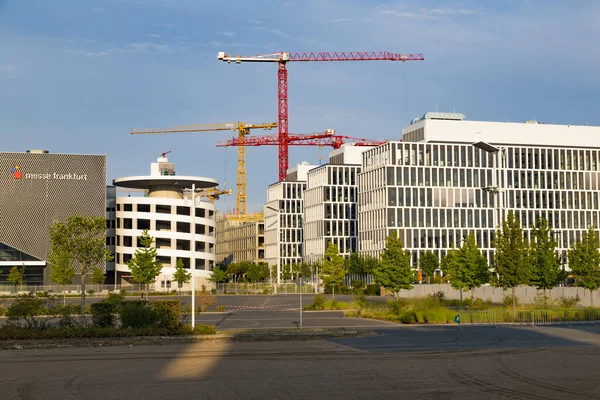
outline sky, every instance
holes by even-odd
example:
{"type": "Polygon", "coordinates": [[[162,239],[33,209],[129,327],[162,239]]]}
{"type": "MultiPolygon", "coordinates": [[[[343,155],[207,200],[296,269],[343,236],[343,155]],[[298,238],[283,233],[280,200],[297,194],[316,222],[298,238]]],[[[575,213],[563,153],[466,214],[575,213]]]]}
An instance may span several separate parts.
{"type": "MultiPolygon", "coordinates": [[[[289,63],[289,132],[300,134],[316,133],[333,127],[338,134],[380,140],[400,140],[402,128],[427,111],[461,112],[470,120],[521,121],[532,119],[547,123],[600,126],[599,99],[600,71],[600,2],[593,0],[531,0],[473,1],[410,0],[400,1],[332,0],[281,1],[269,0],[0,0],[0,151],[48,150],[54,153],[106,154],[108,185],[116,177],[148,175],[150,164],[162,153],[170,150],[169,160],[176,165],[177,174],[211,177],[235,192],[216,202],[220,211],[231,211],[235,205],[237,154],[236,147],[216,148],[216,142],[233,138],[234,132],[209,132],[168,135],[130,135],[130,129],[239,121],[254,123],[277,121],[277,65],[273,63],[228,64],[217,60],[217,52],[250,55],[278,52],[361,51],[387,51],[397,53],[422,53],[426,60],[402,63],[384,61],[312,63],[289,63]]],[[[277,181],[278,158],[276,146],[247,148],[248,210],[261,212],[268,185],[277,181]]],[[[330,148],[290,147],[290,167],[304,161],[318,165],[320,156],[326,161],[330,148]]]]}

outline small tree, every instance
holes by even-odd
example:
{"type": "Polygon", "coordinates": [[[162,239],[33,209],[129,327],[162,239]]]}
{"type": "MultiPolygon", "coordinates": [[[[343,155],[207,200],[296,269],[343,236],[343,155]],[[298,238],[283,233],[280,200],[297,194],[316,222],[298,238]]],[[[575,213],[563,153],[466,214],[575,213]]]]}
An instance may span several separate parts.
{"type": "Polygon", "coordinates": [[[530,244],[531,250],[532,276],[530,282],[539,289],[543,289],[546,296],[546,289],[551,289],[557,286],[563,279],[560,261],[556,252],[557,243],[552,237],[550,228],[547,220],[541,217],[532,231],[532,240],[530,244]]]}
{"type": "Polygon", "coordinates": [[[185,283],[190,282],[192,275],[191,273],[186,271],[183,261],[179,257],[176,262],[175,272],[174,272],[172,280],[178,283],[179,293],[181,290],[181,286],[185,283]]]}
{"type": "Polygon", "coordinates": [[[411,254],[403,248],[402,241],[397,236],[395,231],[386,238],[386,247],[381,256],[381,261],[374,271],[377,284],[393,291],[396,293],[403,289],[412,289],[412,284],[414,277],[414,273],[410,263],[411,259],[411,254]]]}
{"type": "Polygon", "coordinates": [[[153,283],[162,270],[162,263],[157,260],[157,250],[152,245],[154,238],[150,236],[147,229],[142,232],[142,234],[139,239],[141,247],[137,248],[133,257],[128,261],[128,265],[134,280],[139,283],[144,284],[147,293],[148,284],[153,283]]]}
{"type": "Polygon", "coordinates": [[[494,260],[495,271],[498,277],[496,284],[505,289],[512,289],[513,307],[513,314],[516,315],[516,287],[523,284],[527,284],[530,280],[531,272],[531,268],[528,245],[524,238],[522,229],[519,221],[511,209],[502,224],[502,228],[497,231],[493,241],[493,246],[495,247],[494,260]]]}
{"type": "Polygon", "coordinates": [[[67,252],[58,252],[50,251],[48,257],[48,261],[50,265],[51,280],[63,287],[63,304],[66,304],[66,293],[64,290],[64,285],[68,285],[72,283],[73,279],[76,274],[75,268],[73,264],[73,260],[67,252]]]}
{"type": "Polygon", "coordinates": [[[13,284],[14,289],[16,292],[16,286],[22,284],[23,282],[23,277],[25,269],[24,265],[20,270],[17,266],[13,266],[9,271],[8,277],[8,281],[12,284],[13,284]]]}
{"type": "Polygon", "coordinates": [[[79,272],[81,279],[81,302],[82,314],[85,314],[85,275],[89,273],[94,267],[106,262],[112,260],[112,256],[109,252],[106,246],[106,222],[105,218],[90,216],[83,216],[77,215],[68,218],[66,222],[56,221],[50,228],[51,252],[57,254],[63,254],[62,257],[67,257],[73,260],[79,268],[79,272]]]}
{"type": "Polygon", "coordinates": [[[420,268],[427,276],[427,283],[430,284],[431,282],[431,277],[434,276],[435,272],[440,266],[440,261],[436,253],[430,251],[426,251],[421,254],[419,262],[420,268]]]}
{"type": "Polygon", "coordinates": [[[447,270],[446,273],[452,287],[461,291],[462,298],[462,291],[471,290],[471,300],[475,301],[475,288],[476,288],[489,281],[489,269],[487,260],[481,253],[476,243],[474,234],[471,232],[466,239],[462,247],[450,257],[449,262],[446,266],[447,270]]]}
{"type": "Polygon", "coordinates": [[[218,265],[213,268],[213,270],[211,275],[208,280],[215,283],[219,283],[226,282],[229,280],[229,276],[227,270],[223,269],[223,265],[218,265]]]}
{"type": "Polygon", "coordinates": [[[90,279],[91,282],[99,284],[99,285],[104,283],[106,279],[106,277],[104,271],[101,267],[97,266],[93,268],[92,275],[90,279]]]}
{"type": "Polygon", "coordinates": [[[247,274],[247,278],[252,282],[257,282],[266,280],[269,276],[269,271],[268,266],[264,263],[251,263],[248,269],[247,274]]]}
{"type": "Polygon", "coordinates": [[[593,291],[597,290],[600,286],[600,257],[598,240],[598,236],[595,230],[590,226],[587,232],[583,234],[580,241],[573,243],[568,253],[569,266],[572,270],[578,286],[588,289],[590,292],[591,305],[593,306],[593,291]]]}
{"type": "Polygon", "coordinates": [[[332,288],[333,299],[335,296],[335,287],[339,288],[343,284],[345,276],[347,272],[343,255],[339,255],[339,251],[337,246],[330,242],[325,252],[321,270],[321,274],[320,276],[324,283],[332,288]]]}

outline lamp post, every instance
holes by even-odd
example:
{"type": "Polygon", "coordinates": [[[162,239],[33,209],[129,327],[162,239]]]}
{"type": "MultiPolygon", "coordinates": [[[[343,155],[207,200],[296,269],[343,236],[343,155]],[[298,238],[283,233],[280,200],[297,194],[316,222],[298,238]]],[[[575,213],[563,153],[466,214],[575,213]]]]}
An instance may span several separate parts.
{"type": "Polygon", "coordinates": [[[300,286],[300,297],[299,295],[300,308],[299,313],[300,311],[299,328],[302,329],[303,327],[303,312],[302,293],[302,281],[303,277],[302,270],[299,275],[300,281],[299,288],[300,286]]]}
{"type": "MultiPolygon", "coordinates": [[[[195,203],[196,195],[196,188],[195,184],[192,184],[191,193],[192,202],[191,213],[191,222],[192,226],[191,233],[191,253],[190,268],[192,272],[191,285],[191,322],[192,330],[195,326],[195,284],[196,272],[195,274],[196,266],[196,257],[195,253],[196,243],[195,239],[196,231],[195,217],[196,211],[195,203]]],[[[191,189],[184,189],[184,191],[188,191],[191,189]]]]}
{"type": "Polygon", "coordinates": [[[506,207],[505,196],[505,191],[503,187],[506,180],[504,175],[506,171],[504,164],[506,148],[492,145],[486,142],[481,141],[472,144],[474,147],[491,154],[495,154],[496,158],[495,163],[495,173],[492,185],[481,188],[486,192],[491,193],[497,196],[496,212],[494,224],[494,228],[497,228],[502,222],[504,218],[504,208],[506,207]]]}

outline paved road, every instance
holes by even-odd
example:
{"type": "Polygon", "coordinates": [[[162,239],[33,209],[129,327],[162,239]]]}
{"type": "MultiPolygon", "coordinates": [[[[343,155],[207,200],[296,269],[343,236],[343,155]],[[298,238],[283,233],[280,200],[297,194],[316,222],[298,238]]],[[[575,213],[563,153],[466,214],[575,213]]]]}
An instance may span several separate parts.
{"type": "MultiPolygon", "coordinates": [[[[196,320],[196,324],[209,324],[216,325],[218,330],[241,329],[276,329],[299,328],[300,316],[299,310],[295,311],[279,311],[257,310],[255,311],[236,311],[229,313],[220,313],[200,314],[196,320]]],[[[343,312],[337,311],[329,311],[327,312],[302,312],[302,318],[303,322],[302,326],[306,328],[339,328],[343,327],[356,328],[391,326],[398,326],[389,322],[365,319],[349,318],[343,318],[343,312]]]]}
{"type": "Polygon", "coordinates": [[[145,399],[276,399],[428,399],[550,399],[599,399],[597,361],[600,356],[599,338],[600,328],[543,328],[509,327],[491,328],[471,327],[462,329],[426,326],[403,326],[395,329],[383,329],[379,337],[314,341],[249,343],[209,341],[186,345],[178,345],[2,351],[0,358],[2,400],[23,399],[145,399]]]}

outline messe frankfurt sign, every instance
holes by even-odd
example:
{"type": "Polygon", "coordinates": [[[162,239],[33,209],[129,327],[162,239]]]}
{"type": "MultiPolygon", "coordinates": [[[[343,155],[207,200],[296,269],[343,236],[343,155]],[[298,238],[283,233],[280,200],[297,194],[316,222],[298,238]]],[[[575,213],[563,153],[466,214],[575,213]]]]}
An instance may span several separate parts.
{"type": "Polygon", "coordinates": [[[10,170],[14,178],[19,180],[23,179],[34,180],[88,180],[87,174],[69,173],[59,173],[55,172],[41,173],[29,173],[23,172],[20,166],[14,163],[10,170]]]}

